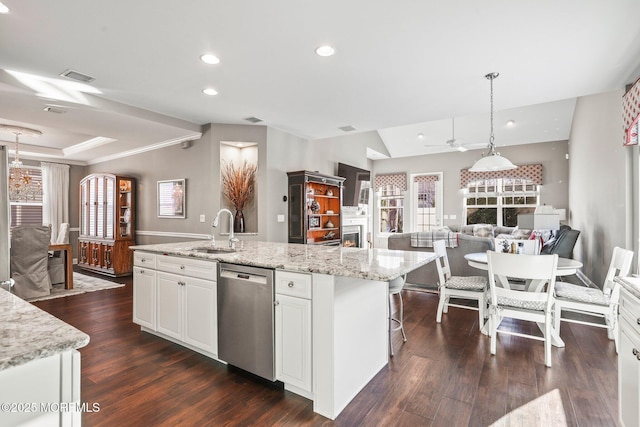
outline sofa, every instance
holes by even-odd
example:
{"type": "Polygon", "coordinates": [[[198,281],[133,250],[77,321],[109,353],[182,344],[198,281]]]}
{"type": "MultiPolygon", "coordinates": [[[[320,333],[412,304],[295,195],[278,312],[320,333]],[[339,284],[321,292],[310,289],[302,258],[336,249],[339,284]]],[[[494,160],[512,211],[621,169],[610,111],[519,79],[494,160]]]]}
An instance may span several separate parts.
{"type": "MultiPolygon", "coordinates": [[[[486,273],[470,266],[463,256],[469,253],[484,252],[494,249],[494,237],[509,237],[515,239],[529,238],[530,230],[519,230],[515,227],[498,227],[490,225],[479,224],[466,226],[448,226],[449,231],[457,234],[457,247],[447,247],[447,253],[452,273],[459,276],[486,275],[486,273]]],[[[429,263],[407,274],[406,283],[434,290],[438,288],[438,276],[435,263],[429,263]]],[[[411,233],[402,233],[400,234],[392,234],[388,239],[388,249],[394,250],[417,251],[424,251],[433,252],[433,248],[425,247],[414,247],[411,243],[411,233]]]]}

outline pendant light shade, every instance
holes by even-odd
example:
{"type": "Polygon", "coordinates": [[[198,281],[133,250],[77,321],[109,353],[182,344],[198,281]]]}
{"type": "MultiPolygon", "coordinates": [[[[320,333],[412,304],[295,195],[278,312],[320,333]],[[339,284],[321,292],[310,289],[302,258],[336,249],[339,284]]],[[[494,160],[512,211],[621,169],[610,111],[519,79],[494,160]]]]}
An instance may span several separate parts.
{"type": "Polygon", "coordinates": [[[514,164],[495,150],[493,124],[493,80],[499,76],[499,73],[490,73],[485,76],[490,82],[490,109],[491,107],[490,122],[491,128],[489,142],[489,151],[479,160],[468,170],[471,172],[490,172],[495,171],[508,170],[518,168],[514,164]]]}

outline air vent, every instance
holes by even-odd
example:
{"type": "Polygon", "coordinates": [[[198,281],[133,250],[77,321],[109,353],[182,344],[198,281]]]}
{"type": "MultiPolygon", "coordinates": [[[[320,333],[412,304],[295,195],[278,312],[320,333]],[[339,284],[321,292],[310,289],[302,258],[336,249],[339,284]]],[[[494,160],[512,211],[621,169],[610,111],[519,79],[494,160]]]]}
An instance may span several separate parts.
{"type": "Polygon", "coordinates": [[[263,122],[263,120],[257,117],[253,116],[249,117],[247,117],[243,119],[252,123],[256,123],[263,122]]]}
{"type": "Polygon", "coordinates": [[[339,127],[339,129],[345,132],[350,132],[356,130],[356,128],[350,125],[345,126],[339,127]]]}
{"type": "Polygon", "coordinates": [[[44,109],[44,111],[57,114],[63,114],[67,112],[67,111],[59,107],[51,106],[46,106],[44,109]]]}
{"type": "Polygon", "coordinates": [[[79,72],[72,70],[69,69],[60,74],[60,75],[71,79],[85,83],[89,83],[95,80],[95,78],[79,72]]]}

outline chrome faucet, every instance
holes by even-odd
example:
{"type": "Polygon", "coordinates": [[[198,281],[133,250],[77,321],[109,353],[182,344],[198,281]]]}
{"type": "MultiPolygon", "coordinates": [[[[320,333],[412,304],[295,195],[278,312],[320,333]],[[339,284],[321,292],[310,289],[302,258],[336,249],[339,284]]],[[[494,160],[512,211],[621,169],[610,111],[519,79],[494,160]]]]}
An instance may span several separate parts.
{"type": "Polygon", "coordinates": [[[233,213],[229,210],[224,208],[219,210],[214,219],[212,225],[214,228],[218,226],[220,214],[224,212],[228,213],[230,218],[229,237],[228,243],[230,248],[235,248],[235,243],[239,241],[239,239],[235,238],[234,231],[234,218],[233,213]]]}

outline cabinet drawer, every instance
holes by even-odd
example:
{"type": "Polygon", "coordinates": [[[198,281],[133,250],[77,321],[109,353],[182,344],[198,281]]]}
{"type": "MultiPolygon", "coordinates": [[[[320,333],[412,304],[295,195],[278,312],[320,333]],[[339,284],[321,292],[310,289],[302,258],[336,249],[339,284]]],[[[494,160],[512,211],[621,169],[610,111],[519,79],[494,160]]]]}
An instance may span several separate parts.
{"type": "Polygon", "coordinates": [[[134,265],[136,266],[149,268],[154,269],[156,268],[156,254],[146,252],[134,251],[134,265]]]}
{"type": "Polygon", "coordinates": [[[295,273],[284,271],[276,271],[275,279],[276,277],[275,292],[279,294],[287,295],[307,299],[311,299],[311,274],[295,273]]]}
{"type": "Polygon", "coordinates": [[[622,287],[620,294],[620,301],[619,305],[620,309],[620,317],[626,319],[629,324],[633,326],[633,330],[637,333],[640,333],[640,302],[623,288],[622,287]]]}
{"type": "Polygon", "coordinates": [[[216,281],[217,277],[217,263],[213,261],[209,261],[179,257],[164,255],[157,255],[156,260],[157,270],[193,277],[216,281]]]}

